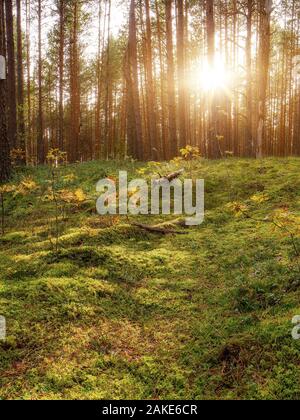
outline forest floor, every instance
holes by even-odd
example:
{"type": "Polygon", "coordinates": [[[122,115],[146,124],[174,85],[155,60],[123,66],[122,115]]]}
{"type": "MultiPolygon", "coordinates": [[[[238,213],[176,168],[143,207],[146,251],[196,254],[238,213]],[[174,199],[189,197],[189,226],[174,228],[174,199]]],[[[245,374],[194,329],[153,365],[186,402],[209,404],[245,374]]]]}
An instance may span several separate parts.
{"type": "MultiPolygon", "coordinates": [[[[300,160],[291,158],[256,161],[230,159],[218,162],[199,161],[186,164],[188,173],[195,178],[204,178],[206,183],[206,212],[204,225],[189,229],[189,235],[163,236],[145,232],[129,225],[126,218],[98,216],[95,211],[96,182],[105,176],[117,177],[119,168],[128,170],[132,178],[141,177],[143,164],[95,162],[67,166],[61,169],[58,188],[76,191],[80,203],[67,204],[64,220],[58,218],[59,248],[55,251],[56,212],[54,202],[41,196],[32,181],[39,185],[39,191],[49,189],[49,168],[18,170],[12,182],[16,186],[25,181],[23,194],[8,193],[5,202],[5,232],[0,238],[0,314],[7,318],[7,340],[0,342],[0,399],[300,399],[300,342],[292,339],[292,318],[300,313],[300,271],[292,239],[287,233],[262,220],[277,212],[300,217],[300,160]],[[79,197],[83,193],[94,198],[86,203],[79,197]]],[[[300,248],[300,237],[295,234],[294,245],[300,248]]],[[[141,222],[152,223],[152,218],[140,217],[141,222]]],[[[162,166],[162,172],[172,169],[162,166]]]]}

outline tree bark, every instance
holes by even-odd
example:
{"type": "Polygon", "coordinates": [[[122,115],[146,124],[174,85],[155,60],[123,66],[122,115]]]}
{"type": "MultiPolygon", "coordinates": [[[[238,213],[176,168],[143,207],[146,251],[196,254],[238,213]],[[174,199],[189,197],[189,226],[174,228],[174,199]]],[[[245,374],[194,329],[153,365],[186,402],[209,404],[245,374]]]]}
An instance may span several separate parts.
{"type": "Polygon", "coordinates": [[[271,40],[271,17],[273,0],[261,0],[259,3],[260,23],[259,62],[259,74],[258,89],[259,93],[258,112],[257,141],[257,158],[261,158],[264,156],[265,148],[265,134],[266,112],[266,105],[268,82],[270,62],[271,40]]]}
{"type": "Polygon", "coordinates": [[[27,163],[31,163],[34,159],[34,154],[35,154],[33,142],[33,135],[31,115],[32,110],[31,87],[31,61],[30,48],[31,44],[30,39],[30,17],[31,13],[30,4],[30,0],[26,0],[26,50],[27,58],[26,56],[27,70],[27,142],[26,140],[27,152],[26,150],[27,163]]]}
{"type": "MultiPolygon", "coordinates": [[[[7,100],[6,80],[0,80],[0,183],[7,181],[9,179],[11,172],[10,153],[10,149],[7,128],[7,100]]],[[[4,3],[2,0],[0,3],[0,55],[5,56],[5,38],[4,27],[5,29],[4,20],[4,3]]]]}
{"type": "Polygon", "coordinates": [[[246,157],[252,157],[253,155],[253,106],[252,78],[252,20],[254,4],[254,0],[247,0],[247,27],[246,48],[245,52],[246,56],[246,62],[247,84],[246,100],[247,118],[247,124],[246,131],[244,152],[246,157]]]}
{"type": "Polygon", "coordinates": [[[147,112],[149,131],[150,153],[151,159],[156,160],[160,160],[161,152],[157,136],[157,127],[156,104],[156,95],[153,77],[153,68],[152,35],[150,12],[150,7],[149,0],[145,0],[146,22],[146,61],[146,69],[147,91],[147,106],[148,110],[147,112]]]}
{"type": "Polygon", "coordinates": [[[64,149],[64,89],[64,57],[65,35],[65,0],[60,0],[59,5],[59,129],[58,140],[59,138],[58,145],[60,150],[63,151],[64,149]]]}
{"type": "Polygon", "coordinates": [[[79,5],[78,0],[75,0],[73,5],[72,22],[70,46],[70,95],[71,125],[71,129],[69,141],[69,158],[71,162],[75,162],[80,159],[79,151],[80,143],[80,129],[81,125],[80,120],[80,92],[79,69],[78,39],[79,10],[79,5]]]}
{"type": "Polygon", "coordinates": [[[168,101],[168,141],[170,149],[170,157],[175,157],[178,153],[177,134],[176,111],[175,88],[175,84],[174,75],[175,71],[174,60],[173,30],[173,21],[172,12],[173,0],[166,0],[165,4],[166,22],[167,61],[167,79],[168,101]]]}
{"type": "Polygon", "coordinates": [[[101,30],[102,8],[102,0],[99,0],[98,5],[99,9],[98,16],[98,43],[97,66],[97,98],[95,118],[96,118],[95,125],[95,139],[94,154],[94,158],[99,159],[101,155],[101,99],[102,69],[101,55],[102,51],[101,30]]]}
{"type": "Polygon", "coordinates": [[[184,4],[183,0],[177,0],[177,54],[178,76],[178,92],[179,100],[178,98],[179,126],[179,140],[180,148],[185,148],[187,144],[187,132],[186,109],[186,97],[185,74],[185,41],[185,34],[184,27],[185,29],[184,14],[184,4]]]}
{"type": "Polygon", "coordinates": [[[157,29],[158,49],[159,55],[160,73],[161,71],[160,80],[160,96],[161,116],[160,120],[161,128],[161,136],[162,154],[162,158],[167,161],[170,157],[170,150],[169,143],[167,140],[166,112],[166,102],[165,81],[166,83],[164,60],[163,62],[163,57],[162,28],[158,0],[155,0],[156,20],[157,29]]]}
{"type": "Polygon", "coordinates": [[[8,136],[10,144],[11,149],[16,149],[17,145],[17,115],[16,92],[16,74],[15,57],[14,34],[13,9],[12,0],[5,0],[6,22],[7,45],[8,71],[7,81],[8,97],[8,136]]]}
{"type": "Polygon", "coordinates": [[[37,153],[38,163],[43,164],[45,160],[45,154],[44,133],[44,126],[43,103],[43,99],[42,76],[43,65],[42,60],[42,0],[38,0],[38,112],[37,145],[37,153]]]}
{"type": "Polygon", "coordinates": [[[142,125],[139,92],[138,69],[137,42],[136,13],[135,15],[136,2],[135,0],[131,0],[130,10],[129,27],[128,59],[128,72],[126,70],[128,102],[128,133],[127,137],[130,146],[129,150],[135,158],[142,159],[144,158],[144,151],[142,125]]]}
{"type": "Polygon", "coordinates": [[[23,61],[23,54],[22,31],[22,19],[21,0],[17,0],[16,4],[17,6],[17,77],[18,81],[17,86],[18,108],[18,147],[25,152],[26,150],[25,128],[24,109],[24,84],[23,61]]]}
{"type": "Polygon", "coordinates": [[[111,0],[108,0],[108,13],[107,36],[106,61],[106,75],[105,79],[106,84],[105,93],[105,108],[104,131],[104,157],[107,161],[111,157],[112,149],[111,141],[110,137],[110,133],[111,111],[110,113],[112,99],[111,95],[112,91],[111,68],[111,56],[110,58],[111,50],[110,52],[111,44],[111,0]]]}
{"type": "MultiPolygon", "coordinates": [[[[209,104],[208,127],[208,158],[216,158],[220,157],[218,141],[217,142],[216,120],[217,118],[215,93],[212,89],[209,93],[209,104]]],[[[214,0],[206,0],[206,19],[207,39],[207,43],[208,65],[210,69],[214,69],[215,63],[215,21],[214,4],[214,0]]]]}

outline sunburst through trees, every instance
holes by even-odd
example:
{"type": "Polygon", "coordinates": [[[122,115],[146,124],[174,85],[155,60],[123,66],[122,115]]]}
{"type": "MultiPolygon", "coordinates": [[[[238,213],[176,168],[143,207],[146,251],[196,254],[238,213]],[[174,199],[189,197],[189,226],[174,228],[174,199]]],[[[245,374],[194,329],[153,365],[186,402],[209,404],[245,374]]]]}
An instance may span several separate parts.
{"type": "Polygon", "coordinates": [[[251,157],[300,155],[300,105],[299,80],[297,73],[299,51],[300,1],[274,3],[270,0],[219,1],[159,0],[130,0],[119,3],[113,0],[31,0],[14,2],[7,0],[1,2],[3,55],[7,62],[7,81],[1,82],[6,92],[1,98],[1,107],[5,107],[7,116],[6,127],[1,129],[13,152],[20,151],[20,162],[29,164],[44,163],[49,150],[57,148],[67,153],[69,162],[89,160],[132,157],[141,160],[165,160],[178,155],[180,149],[188,145],[198,147],[203,157],[218,158],[228,155],[251,157]]]}

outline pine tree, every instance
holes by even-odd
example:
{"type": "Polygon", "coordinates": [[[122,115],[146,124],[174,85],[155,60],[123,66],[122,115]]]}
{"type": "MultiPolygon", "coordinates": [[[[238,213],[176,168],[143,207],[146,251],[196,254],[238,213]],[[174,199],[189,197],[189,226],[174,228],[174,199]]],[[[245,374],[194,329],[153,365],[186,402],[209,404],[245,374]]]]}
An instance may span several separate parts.
{"type": "MultiPolygon", "coordinates": [[[[7,100],[6,79],[0,79],[0,183],[8,180],[10,176],[11,171],[10,152],[9,142],[7,128],[7,100]]],[[[4,2],[0,0],[0,56],[5,57],[5,51],[4,12],[4,2]]]]}

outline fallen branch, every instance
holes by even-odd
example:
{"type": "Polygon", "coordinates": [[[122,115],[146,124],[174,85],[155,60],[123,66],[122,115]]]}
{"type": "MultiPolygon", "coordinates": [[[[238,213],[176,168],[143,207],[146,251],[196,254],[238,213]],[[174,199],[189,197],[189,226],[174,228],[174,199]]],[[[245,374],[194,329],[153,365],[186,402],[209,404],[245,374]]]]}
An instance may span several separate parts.
{"type": "Polygon", "coordinates": [[[184,169],[182,169],[180,170],[175,172],[168,175],[162,177],[156,180],[155,182],[158,184],[168,181],[168,182],[172,182],[174,180],[178,178],[184,173],[184,169]]]}
{"type": "Polygon", "coordinates": [[[185,219],[183,218],[179,218],[175,219],[158,224],[160,225],[155,225],[155,227],[167,228],[176,227],[181,227],[186,228],[188,227],[185,222],[185,219]]]}
{"type": "Polygon", "coordinates": [[[156,233],[160,234],[165,235],[171,234],[184,235],[188,234],[188,232],[181,231],[177,231],[173,229],[168,229],[161,226],[160,225],[152,226],[147,225],[134,222],[129,224],[131,224],[131,226],[137,227],[141,229],[152,233],[156,233]]]}

